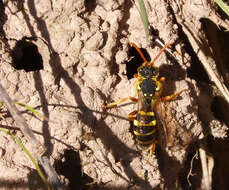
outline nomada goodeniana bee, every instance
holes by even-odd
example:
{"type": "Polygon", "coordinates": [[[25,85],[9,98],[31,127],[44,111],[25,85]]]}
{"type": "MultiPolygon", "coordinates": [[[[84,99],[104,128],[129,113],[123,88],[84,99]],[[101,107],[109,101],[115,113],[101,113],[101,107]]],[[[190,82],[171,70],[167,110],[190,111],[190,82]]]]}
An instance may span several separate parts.
{"type": "Polygon", "coordinates": [[[162,97],[161,96],[163,88],[163,82],[165,81],[165,77],[158,78],[159,76],[159,69],[153,65],[154,63],[170,44],[170,43],[166,44],[160,51],[156,57],[155,57],[151,63],[147,62],[147,61],[140,49],[133,43],[128,43],[137,50],[144,62],[139,68],[138,66],[137,72],[134,76],[137,80],[135,87],[136,93],[139,98],[131,97],[127,97],[115,102],[102,106],[103,110],[116,106],[128,100],[138,104],[138,109],[128,114],[128,120],[133,121],[134,128],[133,131],[136,137],[137,143],[145,147],[150,147],[150,153],[149,151],[148,162],[150,157],[154,151],[157,141],[158,121],[162,121],[163,124],[163,117],[160,108],[160,102],[175,100],[181,93],[187,90],[187,89],[182,90],[174,94],[168,96],[162,97]]]}

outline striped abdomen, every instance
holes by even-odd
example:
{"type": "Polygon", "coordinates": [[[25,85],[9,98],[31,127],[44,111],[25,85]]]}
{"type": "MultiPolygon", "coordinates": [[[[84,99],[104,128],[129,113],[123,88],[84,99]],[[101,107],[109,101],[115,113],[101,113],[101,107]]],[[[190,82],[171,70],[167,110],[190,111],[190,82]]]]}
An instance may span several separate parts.
{"type": "Polygon", "coordinates": [[[134,120],[134,133],[139,144],[147,146],[152,144],[155,143],[156,139],[156,126],[157,124],[154,112],[150,112],[138,111],[136,120],[134,120]]]}

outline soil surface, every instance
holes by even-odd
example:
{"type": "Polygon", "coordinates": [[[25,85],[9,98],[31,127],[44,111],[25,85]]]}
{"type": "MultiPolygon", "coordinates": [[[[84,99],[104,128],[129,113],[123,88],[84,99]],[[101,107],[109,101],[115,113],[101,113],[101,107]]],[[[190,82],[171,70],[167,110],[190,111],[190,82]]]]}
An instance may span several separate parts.
{"type": "MultiPolygon", "coordinates": [[[[61,180],[70,189],[129,189],[134,190],[167,189],[172,190],[205,189],[205,181],[203,177],[200,156],[194,157],[202,146],[209,160],[213,158],[214,163],[211,169],[212,189],[229,189],[229,184],[226,178],[229,171],[229,141],[227,137],[227,125],[229,121],[227,116],[228,104],[221,96],[202,63],[209,63],[228,87],[228,67],[223,65],[228,59],[228,31],[227,17],[213,4],[204,1],[149,0],[145,2],[151,33],[151,41],[147,41],[138,6],[131,1],[117,0],[88,0],[24,1],[2,0],[0,4],[0,75],[1,83],[13,100],[29,105],[49,118],[49,121],[44,121],[23,108],[18,107],[36,136],[47,149],[46,153],[49,157],[61,180]],[[158,142],[154,153],[147,163],[148,151],[138,146],[134,137],[132,124],[127,118],[128,114],[137,109],[137,105],[127,101],[120,106],[102,111],[101,106],[126,97],[136,97],[135,88],[137,69],[143,61],[134,47],[130,47],[129,42],[135,42],[149,62],[158,54],[162,47],[159,43],[171,43],[172,56],[165,50],[156,61],[155,66],[160,68],[160,76],[165,77],[163,97],[187,88],[175,101],[161,103],[161,124],[158,128],[158,142]]],[[[33,164],[13,139],[2,132],[0,138],[0,189],[29,189],[36,190],[45,188],[33,164]]],[[[24,145],[32,152],[30,144],[16,125],[6,108],[1,107],[1,127],[14,130],[14,134],[21,139],[24,145]]]]}

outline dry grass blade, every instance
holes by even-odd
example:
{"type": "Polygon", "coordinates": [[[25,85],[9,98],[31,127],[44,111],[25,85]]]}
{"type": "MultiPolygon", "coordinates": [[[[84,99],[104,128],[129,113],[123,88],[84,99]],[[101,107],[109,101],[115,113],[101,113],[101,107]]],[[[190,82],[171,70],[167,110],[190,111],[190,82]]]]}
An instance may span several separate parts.
{"type": "Polygon", "coordinates": [[[14,102],[11,99],[0,83],[0,101],[4,103],[14,119],[17,125],[23,133],[29,142],[31,142],[34,147],[34,152],[35,157],[41,165],[46,173],[47,176],[50,184],[56,189],[60,190],[64,190],[65,188],[60,182],[57,174],[53,168],[52,167],[49,160],[46,156],[43,155],[46,149],[45,148],[36,138],[32,131],[29,127],[24,118],[21,114],[17,109],[14,102]]]}

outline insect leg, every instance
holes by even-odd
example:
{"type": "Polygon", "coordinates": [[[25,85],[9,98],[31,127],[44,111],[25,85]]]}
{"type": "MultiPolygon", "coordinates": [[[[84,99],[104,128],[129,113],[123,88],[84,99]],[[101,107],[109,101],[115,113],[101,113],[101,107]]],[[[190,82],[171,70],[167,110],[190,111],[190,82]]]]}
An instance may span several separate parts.
{"type": "Polygon", "coordinates": [[[183,89],[185,90],[182,90],[176,93],[177,94],[168,95],[170,96],[161,97],[161,101],[168,101],[175,100],[182,92],[187,91],[189,90],[187,89],[183,89]]]}
{"type": "Polygon", "coordinates": [[[138,78],[138,74],[134,74],[134,77],[137,78],[138,78]]]}
{"type": "Polygon", "coordinates": [[[165,77],[161,77],[159,80],[159,82],[163,83],[166,79],[165,77]]]}
{"type": "Polygon", "coordinates": [[[125,98],[118,100],[120,101],[113,102],[109,104],[102,106],[103,111],[104,110],[118,105],[119,104],[120,104],[128,100],[130,100],[134,103],[137,103],[137,99],[133,97],[127,97],[125,98]]]}
{"type": "Polygon", "coordinates": [[[157,143],[156,139],[155,142],[153,142],[150,148],[149,154],[148,155],[147,162],[149,163],[150,158],[152,155],[155,149],[155,144],[157,143]]]}
{"type": "Polygon", "coordinates": [[[136,110],[134,110],[134,111],[128,114],[128,120],[133,121],[136,117],[136,115],[138,111],[136,110]]]}

